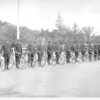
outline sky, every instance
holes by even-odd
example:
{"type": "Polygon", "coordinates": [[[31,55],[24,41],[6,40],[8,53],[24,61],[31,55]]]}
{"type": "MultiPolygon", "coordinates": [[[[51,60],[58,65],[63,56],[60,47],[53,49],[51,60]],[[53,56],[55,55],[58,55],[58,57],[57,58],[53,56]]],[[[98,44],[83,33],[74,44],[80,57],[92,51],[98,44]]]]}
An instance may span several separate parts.
{"type": "MultiPolygon", "coordinates": [[[[95,32],[97,32],[98,35],[100,35],[100,0],[19,0],[19,21],[20,25],[21,25],[25,26],[34,30],[35,29],[40,29],[38,30],[42,29],[40,28],[47,29],[51,30],[55,28],[55,22],[57,18],[58,13],[60,13],[61,16],[64,20],[64,24],[65,24],[71,27],[74,23],[78,23],[77,24],[80,28],[86,26],[94,26],[95,32]]],[[[17,12],[18,12],[17,8],[18,0],[0,0],[0,20],[2,21],[6,21],[16,25],[17,23],[17,12]]]]}

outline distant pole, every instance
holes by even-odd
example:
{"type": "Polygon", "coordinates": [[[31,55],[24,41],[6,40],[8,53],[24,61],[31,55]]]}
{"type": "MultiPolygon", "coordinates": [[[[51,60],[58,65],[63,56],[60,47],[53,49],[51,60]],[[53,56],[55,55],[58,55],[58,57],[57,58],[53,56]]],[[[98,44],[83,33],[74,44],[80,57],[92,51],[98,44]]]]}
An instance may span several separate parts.
{"type": "Polygon", "coordinates": [[[17,0],[17,40],[19,40],[20,31],[19,30],[19,0],[17,0]]]}

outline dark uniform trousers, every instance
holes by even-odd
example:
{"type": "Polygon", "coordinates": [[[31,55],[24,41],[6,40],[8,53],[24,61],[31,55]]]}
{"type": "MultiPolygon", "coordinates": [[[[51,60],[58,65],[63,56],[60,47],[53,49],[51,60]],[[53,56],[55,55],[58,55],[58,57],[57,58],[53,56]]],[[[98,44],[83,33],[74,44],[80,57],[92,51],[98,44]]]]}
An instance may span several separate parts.
{"type": "Polygon", "coordinates": [[[56,51],[55,55],[56,53],[56,59],[57,65],[59,63],[58,60],[59,60],[60,52],[58,51],[56,51]]]}
{"type": "Polygon", "coordinates": [[[20,61],[22,54],[22,47],[20,43],[18,43],[17,45],[16,43],[15,49],[16,51],[15,56],[16,64],[16,68],[19,68],[20,61]]]}
{"type": "Polygon", "coordinates": [[[52,45],[48,45],[47,48],[47,61],[49,65],[50,63],[50,58],[51,60],[53,46],[52,45]]]}
{"type": "Polygon", "coordinates": [[[5,53],[4,55],[3,53],[5,64],[5,69],[8,69],[9,64],[10,60],[10,54],[9,53],[5,53]]]}
{"type": "Polygon", "coordinates": [[[43,52],[38,52],[38,64],[41,65],[42,55],[43,57],[43,52]]]}
{"type": "Polygon", "coordinates": [[[85,59],[83,59],[85,56],[86,50],[81,50],[82,57],[82,61],[85,59]]]}
{"type": "Polygon", "coordinates": [[[36,53],[35,46],[31,44],[30,43],[27,47],[28,52],[29,50],[28,57],[28,63],[31,64],[31,68],[32,66],[32,65],[34,57],[35,51],[36,53]]]}
{"type": "Polygon", "coordinates": [[[98,50],[98,60],[100,60],[100,47],[98,50]]]}
{"type": "Polygon", "coordinates": [[[89,61],[93,60],[92,59],[92,50],[91,49],[87,52],[89,52],[89,61]]]}
{"type": "Polygon", "coordinates": [[[34,57],[34,53],[32,52],[30,53],[28,53],[28,63],[30,63],[32,67],[32,64],[34,57]]]}
{"type": "Polygon", "coordinates": [[[70,51],[68,50],[66,50],[66,62],[69,63],[70,55],[70,51]]]}
{"type": "Polygon", "coordinates": [[[98,54],[96,49],[94,49],[94,60],[97,60],[97,56],[98,58],[97,54],[98,54]]]}
{"type": "Polygon", "coordinates": [[[56,61],[57,65],[59,62],[58,62],[60,54],[60,46],[58,45],[54,45],[54,49],[56,57],[56,61]]]}
{"type": "Polygon", "coordinates": [[[47,51],[47,56],[48,54],[47,60],[48,64],[50,64],[51,54],[51,52],[49,51],[47,51]]]}
{"type": "Polygon", "coordinates": [[[20,61],[21,57],[21,54],[15,53],[16,65],[17,68],[19,68],[20,61]]]}
{"type": "Polygon", "coordinates": [[[8,69],[9,64],[10,60],[10,55],[11,51],[10,44],[8,43],[6,43],[2,45],[1,50],[2,52],[3,50],[3,55],[5,63],[5,69],[8,69]]]}

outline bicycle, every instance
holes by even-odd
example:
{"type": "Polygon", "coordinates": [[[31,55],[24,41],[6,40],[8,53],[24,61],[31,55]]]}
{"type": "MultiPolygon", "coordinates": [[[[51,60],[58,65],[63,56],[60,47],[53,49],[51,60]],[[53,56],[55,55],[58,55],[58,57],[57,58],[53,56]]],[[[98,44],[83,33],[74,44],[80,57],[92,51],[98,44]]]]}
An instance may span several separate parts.
{"type": "Polygon", "coordinates": [[[20,60],[17,62],[21,62],[19,64],[19,68],[22,69],[26,69],[26,68],[28,65],[28,57],[27,52],[23,53],[22,52],[22,56],[21,53],[15,52],[19,55],[16,55],[20,57],[19,58],[18,60],[20,60]],[[21,58],[20,56],[21,54],[21,58]]]}
{"type": "Polygon", "coordinates": [[[14,67],[15,65],[15,50],[16,49],[12,48],[12,52],[10,56],[10,62],[8,68],[10,69],[14,67]]]}
{"type": "Polygon", "coordinates": [[[47,57],[46,51],[45,53],[44,51],[41,59],[40,66],[42,66],[42,67],[46,65],[47,57]]]}
{"type": "Polygon", "coordinates": [[[5,65],[4,58],[2,54],[0,54],[0,66],[1,70],[4,70],[5,69],[5,65]]]}
{"type": "Polygon", "coordinates": [[[83,60],[84,58],[84,61],[89,62],[89,56],[88,49],[85,53],[83,60]]]}
{"type": "Polygon", "coordinates": [[[65,51],[62,51],[60,54],[58,61],[60,65],[64,65],[66,60],[66,56],[65,51]]]}
{"type": "Polygon", "coordinates": [[[49,61],[50,65],[56,66],[54,65],[58,64],[56,62],[56,56],[55,52],[52,51],[51,53],[51,57],[49,61]]]}
{"type": "Polygon", "coordinates": [[[70,53],[70,58],[69,59],[70,63],[74,64],[76,62],[75,57],[75,53],[76,52],[72,51],[70,53]]]}
{"type": "Polygon", "coordinates": [[[10,60],[8,68],[11,69],[15,66],[15,54],[13,52],[10,57],[10,60]]]}
{"type": "Polygon", "coordinates": [[[82,63],[82,54],[80,50],[78,53],[77,62],[82,63]]]}
{"type": "Polygon", "coordinates": [[[94,61],[94,51],[92,51],[91,60],[92,61],[94,61]]]}
{"type": "Polygon", "coordinates": [[[38,54],[36,53],[35,52],[32,64],[33,67],[35,67],[38,62],[38,54]]]}

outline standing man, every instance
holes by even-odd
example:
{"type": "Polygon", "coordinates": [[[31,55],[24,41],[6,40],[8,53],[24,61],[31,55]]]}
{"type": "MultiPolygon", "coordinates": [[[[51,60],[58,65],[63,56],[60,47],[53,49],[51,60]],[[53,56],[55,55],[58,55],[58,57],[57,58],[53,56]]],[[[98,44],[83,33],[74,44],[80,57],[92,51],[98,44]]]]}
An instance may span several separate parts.
{"type": "Polygon", "coordinates": [[[50,66],[50,61],[52,53],[52,46],[50,41],[48,41],[47,50],[47,61],[50,66]]]}
{"type": "Polygon", "coordinates": [[[20,61],[22,53],[22,46],[19,40],[18,41],[15,45],[15,56],[16,64],[16,68],[19,68],[20,61]]]}
{"type": "Polygon", "coordinates": [[[40,43],[40,45],[39,43],[37,47],[38,55],[38,65],[41,66],[41,62],[43,55],[46,50],[46,46],[45,45],[40,43]]]}
{"type": "Polygon", "coordinates": [[[69,63],[70,62],[69,58],[70,60],[70,46],[67,42],[67,44],[65,44],[65,48],[66,56],[66,62],[69,63]]]}
{"type": "Polygon", "coordinates": [[[41,43],[39,43],[37,47],[38,51],[38,65],[40,66],[41,65],[41,61],[43,54],[43,48],[41,43]]]}
{"type": "Polygon", "coordinates": [[[80,49],[82,56],[82,61],[84,61],[84,58],[86,53],[86,49],[85,44],[81,44],[80,49]]]}
{"type": "Polygon", "coordinates": [[[92,61],[92,50],[93,52],[92,48],[93,49],[91,44],[89,44],[88,47],[89,59],[89,61],[92,61]]]}
{"type": "Polygon", "coordinates": [[[11,50],[11,46],[9,42],[9,40],[5,40],[5,43],[3,45],[2,44],[1,51],[3,54],[4,59],[5,63],[5,70],[8,70],[8,68],[10,60],[11,50]]]}
{"type": "Polygon", "coordinates": [[[95,61],[99,58],[97,58],[98,56],[98,45],[96,44],[95,43],[93,47],[94,51],[93,49],[94,53],[94,59],[95,61]]]}
{"type": "Polygon", "coordinates": [[[34,66],[32,64],[34,57],[36,53],[36,45],[31,43],[30,41],[30,45],[29,43],[27,47],[28,53],[28,63],[32,66],[30,67],[34,66]]]}
{"type": "Polygon", "coordinates": [[[98,60],[100,60],[100,44],[98,44],[98,60]]]}
{"type": "Polygon", "coordinates": [[[56,57],[56,63],[59,64],[58,60],[59,60],[60,49],[60,45],[58,41],[54,44],[54,45],[56,57]]]}
{"type": "Polygon", "coordinates": [[[77,61],[78,56],[80,51],[80,46],[81,45],[77,44],[75,46],[75,60],[77,61]]]}

